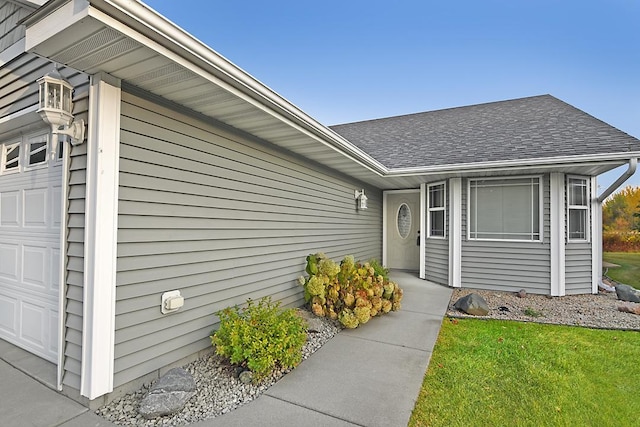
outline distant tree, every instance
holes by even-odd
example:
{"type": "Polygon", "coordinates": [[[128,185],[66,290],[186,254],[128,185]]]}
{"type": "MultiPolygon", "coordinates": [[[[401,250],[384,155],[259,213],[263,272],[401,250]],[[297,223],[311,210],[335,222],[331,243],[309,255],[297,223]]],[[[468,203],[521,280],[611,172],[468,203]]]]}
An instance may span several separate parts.
{"type": "Polygon", "coordinates": [[[622,190],[607,198],[603,204],[602,218],[604,231],[610,231],[625,232],[633,230],[640,230],[640,187],[627,186],[622,190]]]}

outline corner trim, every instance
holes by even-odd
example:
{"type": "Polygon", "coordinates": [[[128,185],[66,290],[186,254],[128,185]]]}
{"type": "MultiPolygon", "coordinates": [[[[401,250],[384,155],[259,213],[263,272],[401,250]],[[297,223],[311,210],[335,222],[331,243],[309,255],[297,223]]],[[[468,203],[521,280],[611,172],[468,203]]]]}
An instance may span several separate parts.
{"type": "Polygon", "coordinates": [[[551,242],[550,253],[551,260],[550,289],[551,296],[565,296],[565,290],[565,208],[564,210],[565,177],[564,173],[554,172],[550,174],[550,238],[551,242]]]}
{"type": "Polygon", "coordinates": [[[462,179],[458,177],[449,179],[449,285],[456,288],[461,288],[462,248],[462,179]]]}
{"type": "Polygon", "coordinates": [[[89,131],[87,145],[87,169],[85,225],[83,332],[81,379],[81,395],[92,400],[112,391],[114,372],[116,270],[119,152],[121,93],[120,88],[109,84],[110,79],[101,74],[92,76],[89,92],[89,131]]]}
{"type": "Polygon", "coordinates": [[[591,177],[591,212],[592,216],[591,221],[591,240],[592,262],[592,293],[597,295],[599,285],[602,279],[602,204],[597,195],[597,177],[591,177]]]}
{"type": "Polygon", "coordinates": [[[427,210],[426,199],[426,192],[427,184],[423,182],[420,187],[420,250],[420,265],[419,276],[422,280],[426,278],[426,244],[427,232],[426,234],[427,227],[426,214],[427,210]]]}

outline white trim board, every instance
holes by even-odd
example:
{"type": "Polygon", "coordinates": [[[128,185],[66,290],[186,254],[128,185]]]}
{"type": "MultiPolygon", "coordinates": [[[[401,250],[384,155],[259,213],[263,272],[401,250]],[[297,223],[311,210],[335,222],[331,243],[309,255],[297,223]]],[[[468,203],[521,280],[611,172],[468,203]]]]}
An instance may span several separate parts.
{"type": "Polygon", "coordinates": [[[115,299],[118,195],[119,151],[121,94],[119,82],[106,74],[99,74],[91,78],[89,117],[89,132],[87,144],[87,168],[85,230],[83,324],[83,337],[81,377],[81,394],[91,400],[113,391],[115,326],[115,299]]]}

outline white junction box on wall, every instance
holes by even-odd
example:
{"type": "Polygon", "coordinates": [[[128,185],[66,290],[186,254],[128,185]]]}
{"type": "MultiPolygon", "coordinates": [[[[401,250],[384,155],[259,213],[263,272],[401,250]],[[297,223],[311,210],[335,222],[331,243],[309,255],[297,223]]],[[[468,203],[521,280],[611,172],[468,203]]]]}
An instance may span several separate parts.
{"type": "Polygon", "coordinates": [[[184,304],[184,299],[181,295],[179,290],[175,290],[173,291],[169,291],[162,294],[161,305],[161,310],[162,314],[166,314],[174,312],[180,309],[184,304]]]}

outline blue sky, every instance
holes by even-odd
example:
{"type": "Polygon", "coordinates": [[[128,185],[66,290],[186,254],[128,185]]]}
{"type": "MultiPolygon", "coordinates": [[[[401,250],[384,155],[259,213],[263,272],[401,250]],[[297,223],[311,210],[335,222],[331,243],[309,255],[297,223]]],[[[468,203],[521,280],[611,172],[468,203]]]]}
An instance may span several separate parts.
{"type": "MultiPolygon", "coordinates": [[[[640,139],[640,0],[536,0],[430,1],[324,0],[320,2],[290,1],[142,0],[149,5],[325,125],[335,124],[543,94],[551,94],[640,139]]],[[[604,189],[621,174],[617,171],[601,177],[599,184],[604,189]]],[[[640,172],[625,184],[640,185],[640,172]]]]}

